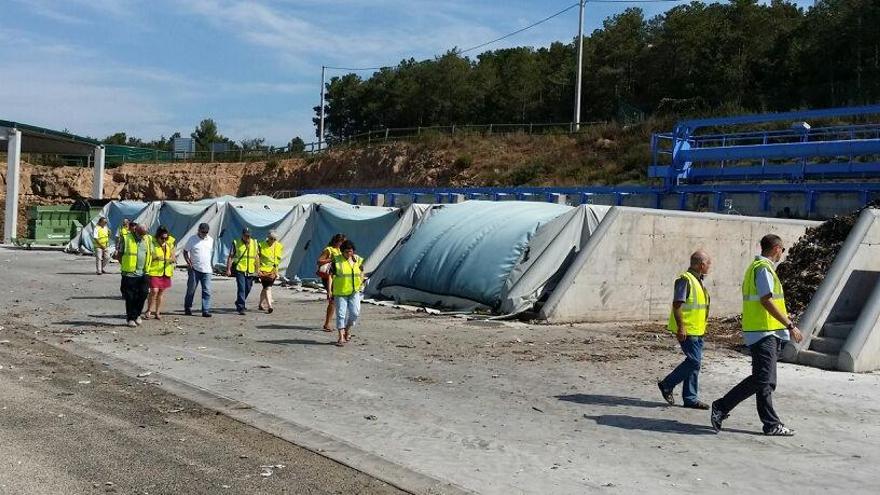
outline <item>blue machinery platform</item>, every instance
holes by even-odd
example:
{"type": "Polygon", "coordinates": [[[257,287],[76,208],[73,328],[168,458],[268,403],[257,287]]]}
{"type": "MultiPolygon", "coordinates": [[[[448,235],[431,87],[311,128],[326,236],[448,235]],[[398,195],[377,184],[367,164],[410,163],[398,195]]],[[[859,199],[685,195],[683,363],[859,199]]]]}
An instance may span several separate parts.
{"type": "Polygon", "coordinates": [[[651,141],[652,163],[648,168],[648,176],[659,184],[651,186],[450,188],[388,188],[363,190],[319,189],[300,192],[330,194],[351,203],[397,205],[410,202],[448,203],[463,199],[522,200],[636,206],[658,208],[737,213],[746,215],[821,218],[849,212],[869,202],[880,199],[880,105],[863,106],[678,121],[672,132],[654,134],[651,141]]]}

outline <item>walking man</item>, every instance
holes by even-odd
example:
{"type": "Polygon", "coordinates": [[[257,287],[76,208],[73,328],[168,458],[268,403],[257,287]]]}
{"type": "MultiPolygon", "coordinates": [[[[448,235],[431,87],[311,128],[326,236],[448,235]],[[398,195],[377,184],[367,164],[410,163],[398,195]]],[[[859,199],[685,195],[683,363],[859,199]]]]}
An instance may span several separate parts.
{"type": "Polygon", "coordinates": [[[107,265],[109,261],[109,252],[110,230],[108,226],[108,222],[105,217],[101,217],[98,221],[93,232],[93,249],[95,257],[96,267],[96,274],[101,275],[105,273],[107,265]]]}
{"type": "Polygon", "coordinates": [[[749,347],[752,360],[752,374],[740,382],[723,397],[712,404],[710,418],[712,426],[717,433],[721,430],[723,422],[738,404],[752,395],[756,395],[757,411],[762,422],[764,434],[774,436],[793,436],[795,431],[785,426],[775,412],[771,398],[777,383],[777,360],[786,342],[792,339],[796,342],[802,341],[801,332],[788,317],[782,286],[774,267],[782,258],[785,249],[781,237],[770,233],[760,240],[761,253],[747,268],[742,285],[743,306],[742,317],[742,327],[745,344],[749,347]]]}
{"type": "Polygon", "coordinates": [[[241,238],[233,241],[232,249],[227,259],[227,267],[226,272],[227,276],[235,275],[237,287],[237,298],[235,304],[238,315],[244,315],[246,311],[246,300],[251,290],[259,261],[259,251],[257,241],[251,237],[250,229],[245,227],[242,232],[241,238]]]}
{"type": "Polygon", "coordinates": [[[683,405],[687,408],[708,410],[709,406],[698,399],[699,388],[698,384],[703,348],[703,336],[706,332],[710,301],[709,294],[703,284],[703,277],[709,273],[712,259],[703,251],[696,251],[690,256],[690,268],[681,274],[674,284],[674,294],[671,313],[666,328],[675,335],[685,356],[684,361],[680,364],[665,378],[657,383],[661,394],[668,404],[675,405],[673,390],[679,383],[683,384],[682,391],[683,405]]]}
{"type": "Polygon", "coordinates": [[[145,227],[138,224],[135,229],[124,237],[117,252],[120,260],[121,272],[121,292],[126,304],[126,317],[128,327],[139,326],[142,322],[141,314],[149,293],[145,269],[149,262],[149,248],[151,241],[145,227]]]}
{"type": "Polygon", "coordinates": [[[211,317],[211,282],[213,270],[212,264],[214,245],[214,240],[209,234],[210,228],[208,223],[201,223],[198,228],[198,233],[188,239],[183,249],[183,255],[188,267],[188,275],[187,286],[184,304],[185,314],[191,316],[194,297],[196,289],[201,284],[201,313],[203,317],[211,317]]]}

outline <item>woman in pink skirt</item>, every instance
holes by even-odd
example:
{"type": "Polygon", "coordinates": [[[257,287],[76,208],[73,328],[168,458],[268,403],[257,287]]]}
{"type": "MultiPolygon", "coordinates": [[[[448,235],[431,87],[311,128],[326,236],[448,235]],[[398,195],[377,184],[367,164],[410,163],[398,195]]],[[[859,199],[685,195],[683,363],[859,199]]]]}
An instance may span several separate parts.
{"type": "Polygon", "coordinates": [[[171,287],[173,272],[176,265],[175,246],[175,239],[169,233],[166,227],[160,225],[154,237],[149,238],[146,271],[148,278],[149,294],[147,308],[144,318],[149,320],[151,308],[156,319],[162,319],[160,315],[164,292],[171,287]]]}

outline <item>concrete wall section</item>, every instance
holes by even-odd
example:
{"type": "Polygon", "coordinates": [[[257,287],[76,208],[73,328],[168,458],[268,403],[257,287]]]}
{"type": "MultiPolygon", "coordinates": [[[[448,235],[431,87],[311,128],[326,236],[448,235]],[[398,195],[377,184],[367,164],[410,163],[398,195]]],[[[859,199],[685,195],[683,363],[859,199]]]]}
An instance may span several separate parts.
{"type": "Polygon", "coordinates": [[[674,280],[679,273],[688,267],[690,253],[697,249],[705,249],[713,259],[712,273],[705,280],[711,295],[711,315],[724,316],[739,314],[741,310],[741,283],[744,270],[757,252],[759,239],[769,232],[782,236],[788,246],[794,243],[814,222],[621,207],[614,207],[608,214],[541,310],[541,316],[551,322],[608,321],[659,321],[668,318],[674,280]]]}

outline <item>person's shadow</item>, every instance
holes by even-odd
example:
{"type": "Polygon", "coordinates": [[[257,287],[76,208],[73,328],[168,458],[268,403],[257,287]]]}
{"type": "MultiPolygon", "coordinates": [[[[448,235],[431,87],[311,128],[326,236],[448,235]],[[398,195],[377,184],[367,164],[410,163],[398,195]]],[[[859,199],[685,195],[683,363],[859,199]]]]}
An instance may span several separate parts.
{"type": "Polygon", "coordinates": [[[279,345],[334,345],[336,342],[326,341],[320,341],[308,339],[280,339],[276,340],[259,340],[255,342],[263,343],[279,345]]]}
{"type": "Polygon", "coordinates": [[[714,429],[707,425],[702,425],[685,423],[672,419],[663,419],[649,418],[625,415],[600,415],[592,416],[584,414],[584,418],[595,421],[597,425],[607,426],[631,430],[641,430],[668,433],[690,435],[715,435],[714,429]]]}
{"type": "Polygon", "coordinates": [[[597,394],[572,394],[570,395],[561,395],[555,396],[558,400],[582,404],[594,405],[654,408],[669,407],[667,403],[656,401],[647,401],[636,398],[597,394]]]}

